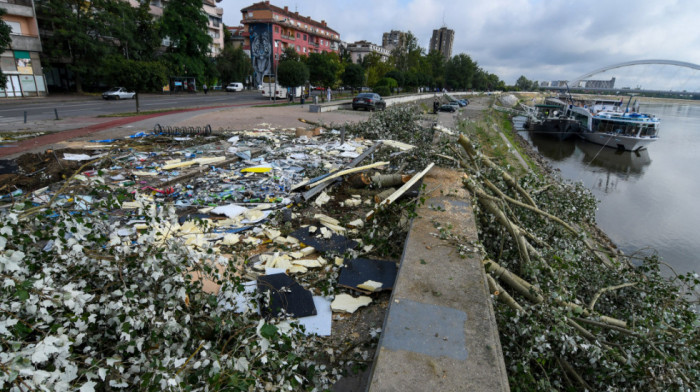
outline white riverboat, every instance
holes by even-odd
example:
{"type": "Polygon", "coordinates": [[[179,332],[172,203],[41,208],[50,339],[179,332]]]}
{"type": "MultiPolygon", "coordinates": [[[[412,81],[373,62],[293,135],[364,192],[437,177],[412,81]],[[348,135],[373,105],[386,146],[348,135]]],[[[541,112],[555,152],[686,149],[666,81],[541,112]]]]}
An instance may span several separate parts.
{"type": "Polygon", "coordinates": [[[629,106],[626,110],[621,110],[621,101],[600,100],[591,105],[575,106],[571,109],[580,124],[580,136],[590,142],[620,150],[635,151],[646,147],[653,142],[658,140],[660,119],[650,114],[639,113],[633,108],[630,113],[629,106]]]}

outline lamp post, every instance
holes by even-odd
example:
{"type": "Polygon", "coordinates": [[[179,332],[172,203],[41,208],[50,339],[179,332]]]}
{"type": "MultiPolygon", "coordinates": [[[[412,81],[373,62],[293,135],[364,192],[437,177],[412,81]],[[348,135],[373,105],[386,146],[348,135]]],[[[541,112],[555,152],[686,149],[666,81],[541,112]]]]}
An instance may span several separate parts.
{"type": "Polygon", "coordinates": [[[278,53],[275,54],[275,62],[273,62],[273,65],[275,69],[275,97],[274,101],[276,104],[277,87],[278,89],[279,84],[277,78],[277,62],[279,57],[279,51],[278,49],[280,40],[275,40],[275,49],[276,49],[278,53]]]}

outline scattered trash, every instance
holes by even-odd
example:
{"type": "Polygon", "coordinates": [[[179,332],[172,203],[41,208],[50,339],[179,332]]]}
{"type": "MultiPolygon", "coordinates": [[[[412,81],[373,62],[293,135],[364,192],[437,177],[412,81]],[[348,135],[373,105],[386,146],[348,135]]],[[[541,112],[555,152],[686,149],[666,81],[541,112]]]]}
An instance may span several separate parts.
{"type": "Polygon", "coordinates": [[[337,312],[349,313],[353,313],[361,307],[369,305],[372,301],[371,297],[365,296],[354,297],[348,294],[338,294],[332,302],[331,307],[332,311],[337,312]]]}
{"type": "Polygon", "coordinates": [[[372,292],[380,290],[389,290],[393,289],[397,274],[397,264],[392,261],[377,260],[360,258],[345,261],[344,266],[340,271],[338,283],[341,286],[356,290],[368,292],[372,292]],[[375,282],[380,285],[376,287],[375,282]],[[374,283],[367,283],[373,281],[374,283]]]}
{"type": "Polygon", "coordinates": [[[302,317],[316,315],[317,313],[313,298],[311,292],[302,288],[299,284],[290,277],[283,273],[259,276],[257,282],[257,290],[264,295],[260,302],[260,308],[262,316],[266,318],[277,317],[283,314],[295,317],[302,317]],[[265,304],[265,297],[269,295],[269,303],[265,304]]]}

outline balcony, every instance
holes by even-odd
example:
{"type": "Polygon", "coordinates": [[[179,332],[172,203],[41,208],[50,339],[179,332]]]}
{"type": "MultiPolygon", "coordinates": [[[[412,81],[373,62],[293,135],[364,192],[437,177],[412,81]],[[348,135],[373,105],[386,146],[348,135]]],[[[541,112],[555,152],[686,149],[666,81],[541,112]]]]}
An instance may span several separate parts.
{"type": "Polygon", "coordinates": [[[295,41],[295,37],[293,36],[286,35],[284,34],[280,34],[281,38],[284,39],[292,41],[295,41]]]}
{"type": "Polygon", "coordinates": [[[11,48],[14,50],[21,50],[28,51],[41,52],[42,50],[41,42],[39,38],[40,37],[23,35],[18,35],[10,34],[11,42],[11,48]]]}
{"type": "Polygon", "coordinates": [[[8,15],[13,15],[34,18],[34,11],[31,0],[8,0],[6,1],[0,1],[0,8],[4,8],[7,12],[8,15]]]}

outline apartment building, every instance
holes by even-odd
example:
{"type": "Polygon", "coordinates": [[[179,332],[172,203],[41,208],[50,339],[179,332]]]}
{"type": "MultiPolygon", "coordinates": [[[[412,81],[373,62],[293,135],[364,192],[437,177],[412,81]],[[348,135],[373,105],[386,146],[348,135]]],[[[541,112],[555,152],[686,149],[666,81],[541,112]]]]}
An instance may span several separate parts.
{"type": "Polygon", "coordinates": [[[3,73],[9,77],[6,86],[0,86],[0,98],[35,96],[46,95],[46,84],[43,74],[39,55],[42,49],[41,45],[33,0],[0,0],[0,7],[7,12],[1,19],[11,28],[11,42],[9,50],[0,53],[0,67],[3,73]]]}
{"type": "Polygon", "coordinates": [[[454,30],[449,29],[446,27],[441,27],[440,29],[434,30],[430,42],[429,51],[435,51],[440,53],[447,59],[451,58],[453,42],[454,40],[454,30]]]}
{"type": "Polygon", "coordinates": [[[287,6],[281,8],[273,5],[268,1],[263,1],[241,9],[244,40],[243,48],[251,58],[254,71],[254,84],[260,85],[264,74],[273,74],[281,53],[288,47],[293,47],[300,55],[307,55],[311,53],[332,52],[339,53],[340,37],[339,33],[329,27],[324,20],[318,22],[309,17],[302,16],[297,12],[291,12],[287,6]]]}
{"type": "Polygon", "coordinates": [[[391,51],[398,47],[402,47],[406,45],[406,39],[408,33],[396,30],[390,30],[392,31],[383,33],[382,42],[382,46],[388,50],[391,51]]]}
{"type": "Polygon", "coordinates": [[[383,62],[387,61],[390,55],[390,51],[384,47],[375,44],[364,40],[351,43],[349,43],[345,46],[345,50],[350,53],[350,58],[353,63],[361,63],[363,58],[372,53],[378,54],[383,62]]]}
{"type": "MultiPolygon", "coordinates": [[[[212,43],[210,46],[210,56],[214,57],[222,52],[224,45],[224,27],[222,19],[224,10],[215,5],[222,0],[202,0],[202,6],[203,10],[207,15],[209,19],[207,28],[207,32],[212,38],[212,43]]],[[[167,0],[150,0],[150,13],[156,17],[161,17],[163,14],[163,7],[167,4],[167,0]]],[[[139,6],[139,0],[128,0],[131,5],[135,7],[139,6]]],[[[168,42],[164,42],[164,46],[167,46],[168,42]]]]}

